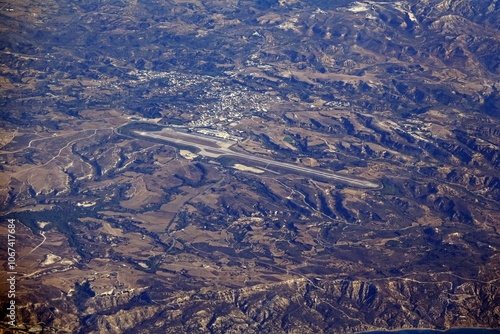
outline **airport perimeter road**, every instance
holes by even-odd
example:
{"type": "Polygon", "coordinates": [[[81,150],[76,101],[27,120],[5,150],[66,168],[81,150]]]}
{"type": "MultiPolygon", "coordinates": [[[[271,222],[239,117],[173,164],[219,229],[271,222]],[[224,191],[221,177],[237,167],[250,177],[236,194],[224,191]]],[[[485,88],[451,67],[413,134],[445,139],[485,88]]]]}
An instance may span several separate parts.
{"type": "MultiPolygon", "coordinates": [[[[193,135],[183,135],[186,139],[180,139],[179,136],[183,136],[180,132],[174,132],[177,138],[169,137],[168,136],[168,132],[161,132],[162,134],[153,133],[141,131],[133,131],[139,135],[162,140],[168,143],[169,142],[194,147],[200,149],[200,155],[207,155],[230,156],[244,159],[253,162],[257,162],[271,166],[275,166],[303,173],[336,180],[366,188],[379,188],[381,185],[371,182],[352,178],[318,170],[288,163],[280,162],[271,159],[259,157],[254,155],[237,152],[235,152],[227,148],[218,148],[201,144],[188,140],[193,135]]],[[[210,139],[206,137],[202,137],[205,139],[217,143],[217,140],[210,139]]]]}

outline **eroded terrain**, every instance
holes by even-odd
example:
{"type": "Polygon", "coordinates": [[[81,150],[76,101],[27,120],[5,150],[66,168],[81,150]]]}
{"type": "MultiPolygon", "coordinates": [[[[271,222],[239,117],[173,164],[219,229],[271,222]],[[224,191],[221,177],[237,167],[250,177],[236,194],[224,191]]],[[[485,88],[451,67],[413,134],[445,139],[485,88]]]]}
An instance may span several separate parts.
{"type": "MultiPolygon", "coordinates": [[[[493,1],[411,1],[407,2],[251,1],[19,1],[1,4],[0,86],[2,99],[0,205],[5,221],[0,224],[2,235],[6,235],[6,218],[17,219],[17,317],[19,326],[38,331],[65,333],[344,333],[380,329],[419,328],[500,327],[498,223],[500,219],[499,40],[498,5],[493,1]],[[116,129],[140,120],[147,131],[157,131],[159,125],[178,126],[239,139],[235,152],[378,183],[380,187],[364,188],[227,157],[203,155],[190,148],[121,133],[116,129]]],[[[1,284],[0,295],[6,296],[7,284],[1,284]]],[[[6,255],[6,242],[0,242],[0,251],[6,255]]]]}

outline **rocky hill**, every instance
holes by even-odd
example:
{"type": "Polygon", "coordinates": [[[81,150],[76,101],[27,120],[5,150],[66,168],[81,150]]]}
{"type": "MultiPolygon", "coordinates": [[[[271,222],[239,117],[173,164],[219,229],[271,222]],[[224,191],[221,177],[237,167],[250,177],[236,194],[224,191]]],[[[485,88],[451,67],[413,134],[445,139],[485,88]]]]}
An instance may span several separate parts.
{"type": "MultiPolygon", "coordinates": [[[[187,0],[19,1],[0,5],[1,174],[0,208],[5,219],[16,219],[17,285],[17,322],[22,330],[76,333],[350,333],[370,330],[412,328],[500,327],[499,291],[500,151],[500,7],[496,0],[422,1],[383,1],[261,0],[249,1],[187,0]],[[317,179],[231,158],[198,155],[196,150],[139,137],[125,128],[126,123],[149,132],[167,126],[227,135],[239,141],[234,150],[378,183],[378,189],[364,189],[344,183],[317,179]]],[[[9,234],[6,223],[1,225],[2,235],[9,234]]],[[[7,285],[1,285],[0,295],[7,295],[7,285]]],[[[17,332],[3,322],[3,331],[17,332]]],[[[7,242],[2,242],[2,254],[7,254],[7,242]]]]}

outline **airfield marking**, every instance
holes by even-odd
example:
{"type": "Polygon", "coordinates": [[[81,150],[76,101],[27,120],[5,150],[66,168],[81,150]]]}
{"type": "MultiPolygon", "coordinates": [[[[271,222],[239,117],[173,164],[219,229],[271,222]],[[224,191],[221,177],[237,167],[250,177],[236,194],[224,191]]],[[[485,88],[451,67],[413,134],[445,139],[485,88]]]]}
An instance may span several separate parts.
{"type": "Polygon", "coordinates": [[[251,155],[233,151],[228,148],[220,148],[209,146],[199,143],[178,138],[168,137],[169,132],[178,137],[187,137],[195,139],[207,141],[220,146],[219,141],[225,142],[228,140],[213,140],[205,136],[201,135],[186,134],[170,129],[166,131],[159,131],[164,135],[142,131],[133,131],[142,136],[144,136],[159,139],[165,141],[193,147],[200,149],[200,154],[205,155],[217,156],[218,155],[233,156],[253,161],[257,161],[268,165],[272,165],[301,172],[338,180],[364,187],[371,188],[378,188],[379,184],[330,173],[286,163],[251,155]]]}

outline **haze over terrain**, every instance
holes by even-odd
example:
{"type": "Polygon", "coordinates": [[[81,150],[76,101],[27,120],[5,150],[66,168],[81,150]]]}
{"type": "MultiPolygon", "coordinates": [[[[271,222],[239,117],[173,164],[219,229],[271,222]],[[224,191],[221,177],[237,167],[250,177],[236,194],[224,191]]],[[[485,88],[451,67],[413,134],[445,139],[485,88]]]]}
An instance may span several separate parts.
{"type": "MultiPolygon", "coordinates": [[[[315,0],[17,0],[0,4],[0,188],[1,236],[9,234],[7,219],[16,221],[16,329],[9,329],[6,306],[0,310],[0,331],[8,333],[34,332],[55,333],[344,333],[399,329],[500,328],[500,126],[500,3],[495,0],[352,1],[315,0]]],[[[2,237],[0,283],[8,279],[8,237],[2,237]]],[[[0,284],[0,296],[7,296],[9,284],[0,284]]]]}

